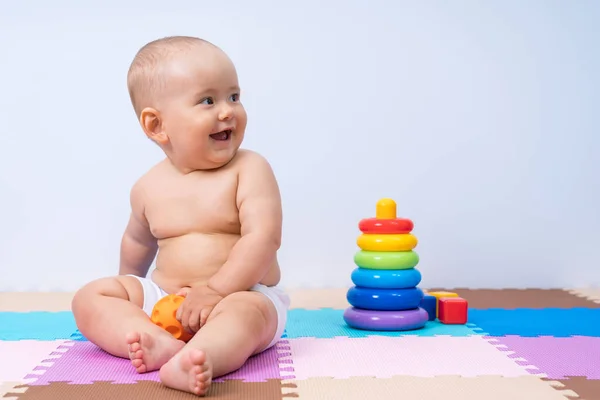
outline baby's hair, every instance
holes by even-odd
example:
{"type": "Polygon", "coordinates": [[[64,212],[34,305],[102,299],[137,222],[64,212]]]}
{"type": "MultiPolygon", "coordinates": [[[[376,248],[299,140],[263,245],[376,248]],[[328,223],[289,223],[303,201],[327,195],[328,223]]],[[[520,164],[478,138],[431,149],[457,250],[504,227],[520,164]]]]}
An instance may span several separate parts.
{"type": "Polygon", "coordinates": [[[177,53],[191,49],[197,46],[207,45],[217,47],[211,43],[201,38],[187,36],[169,36],[149,42],[138,51],[133,60],[128,71],[127,78],[127,85],[131,101],[136,114],[139,118],[141,111],[150,104],[155,95],[163,89],[163,74],[161,69],[167,60],[177,53]]]}

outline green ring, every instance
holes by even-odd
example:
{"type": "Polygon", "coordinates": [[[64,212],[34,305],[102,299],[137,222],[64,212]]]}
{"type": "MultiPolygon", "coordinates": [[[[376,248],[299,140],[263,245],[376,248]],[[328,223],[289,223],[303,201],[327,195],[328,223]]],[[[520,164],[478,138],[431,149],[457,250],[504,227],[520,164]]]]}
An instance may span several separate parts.
{"type": "Polygon", "coordinates": [[[414,251],[386,252],[358,251],[354,257],[354,262],[358,267],[368,269],[388,270],[399,269],[408,269],[413,268],[419,263],[419,255],[414,251]]]}

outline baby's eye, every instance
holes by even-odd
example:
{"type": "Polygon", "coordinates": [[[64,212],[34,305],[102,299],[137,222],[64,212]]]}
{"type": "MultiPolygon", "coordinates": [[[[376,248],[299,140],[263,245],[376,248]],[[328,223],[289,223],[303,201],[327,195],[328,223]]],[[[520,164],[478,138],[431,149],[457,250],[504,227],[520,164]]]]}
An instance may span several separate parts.
{"type": "Polygon", "coordinates": [[[212,98],[210,97],[204,99],[199,103],[202,104],[207,104],[211,105],[215,103],[214,102],[212,98]]]}
{"type": "Polygon", "coordinates": [[[237,93],[230,96],[231,101],[235,102],[239,101],[239,94],[237,93]]]}

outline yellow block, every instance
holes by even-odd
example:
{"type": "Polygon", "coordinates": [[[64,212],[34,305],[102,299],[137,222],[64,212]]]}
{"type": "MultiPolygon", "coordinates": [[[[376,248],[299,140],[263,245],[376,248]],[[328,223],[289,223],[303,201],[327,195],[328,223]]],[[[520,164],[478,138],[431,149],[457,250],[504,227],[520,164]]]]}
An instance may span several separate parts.
{"type": "Polygon", "coordinates": [[[395,252],[408,251],[412,250],[417,246],[418,240],[413,234],[408,233],[406,234],[362,234],[357,239],[357,245],[364,251],[380,251],[395,252]]]}
{"type": "Polygon", "coordinates": [[[426,294],[436,297],[436,318],[438,317],[439,313],[439,299],[442,298],[455,297],[459,297],[457,293],[444,291],[438,291],[436,292],[427,292],[426,294]]]}

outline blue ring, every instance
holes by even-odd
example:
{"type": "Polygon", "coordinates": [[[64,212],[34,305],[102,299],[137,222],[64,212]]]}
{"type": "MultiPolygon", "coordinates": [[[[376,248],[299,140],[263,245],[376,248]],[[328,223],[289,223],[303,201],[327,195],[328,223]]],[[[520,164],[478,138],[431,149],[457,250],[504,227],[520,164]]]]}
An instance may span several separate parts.
{"type": "Polygon", "coordinates": [[[371,310],[387,311],[396,310],[396,311],[413,309],[419,307],[424,295],[423,291],[419,288],[397,289],[378,289],[358,287],[354,286],[347,291],[347,299],[350,304],[357,308],[371,310]]]}
{"type": "Polygon", "coordinates": [[[360,268],[356,268],[351,275],[352,282],[359,287],[382,289],[395,289],[414,288],[420,284],[422,277],[421,272],[414,268],[402,270],[377,270],[360,268]]]}

